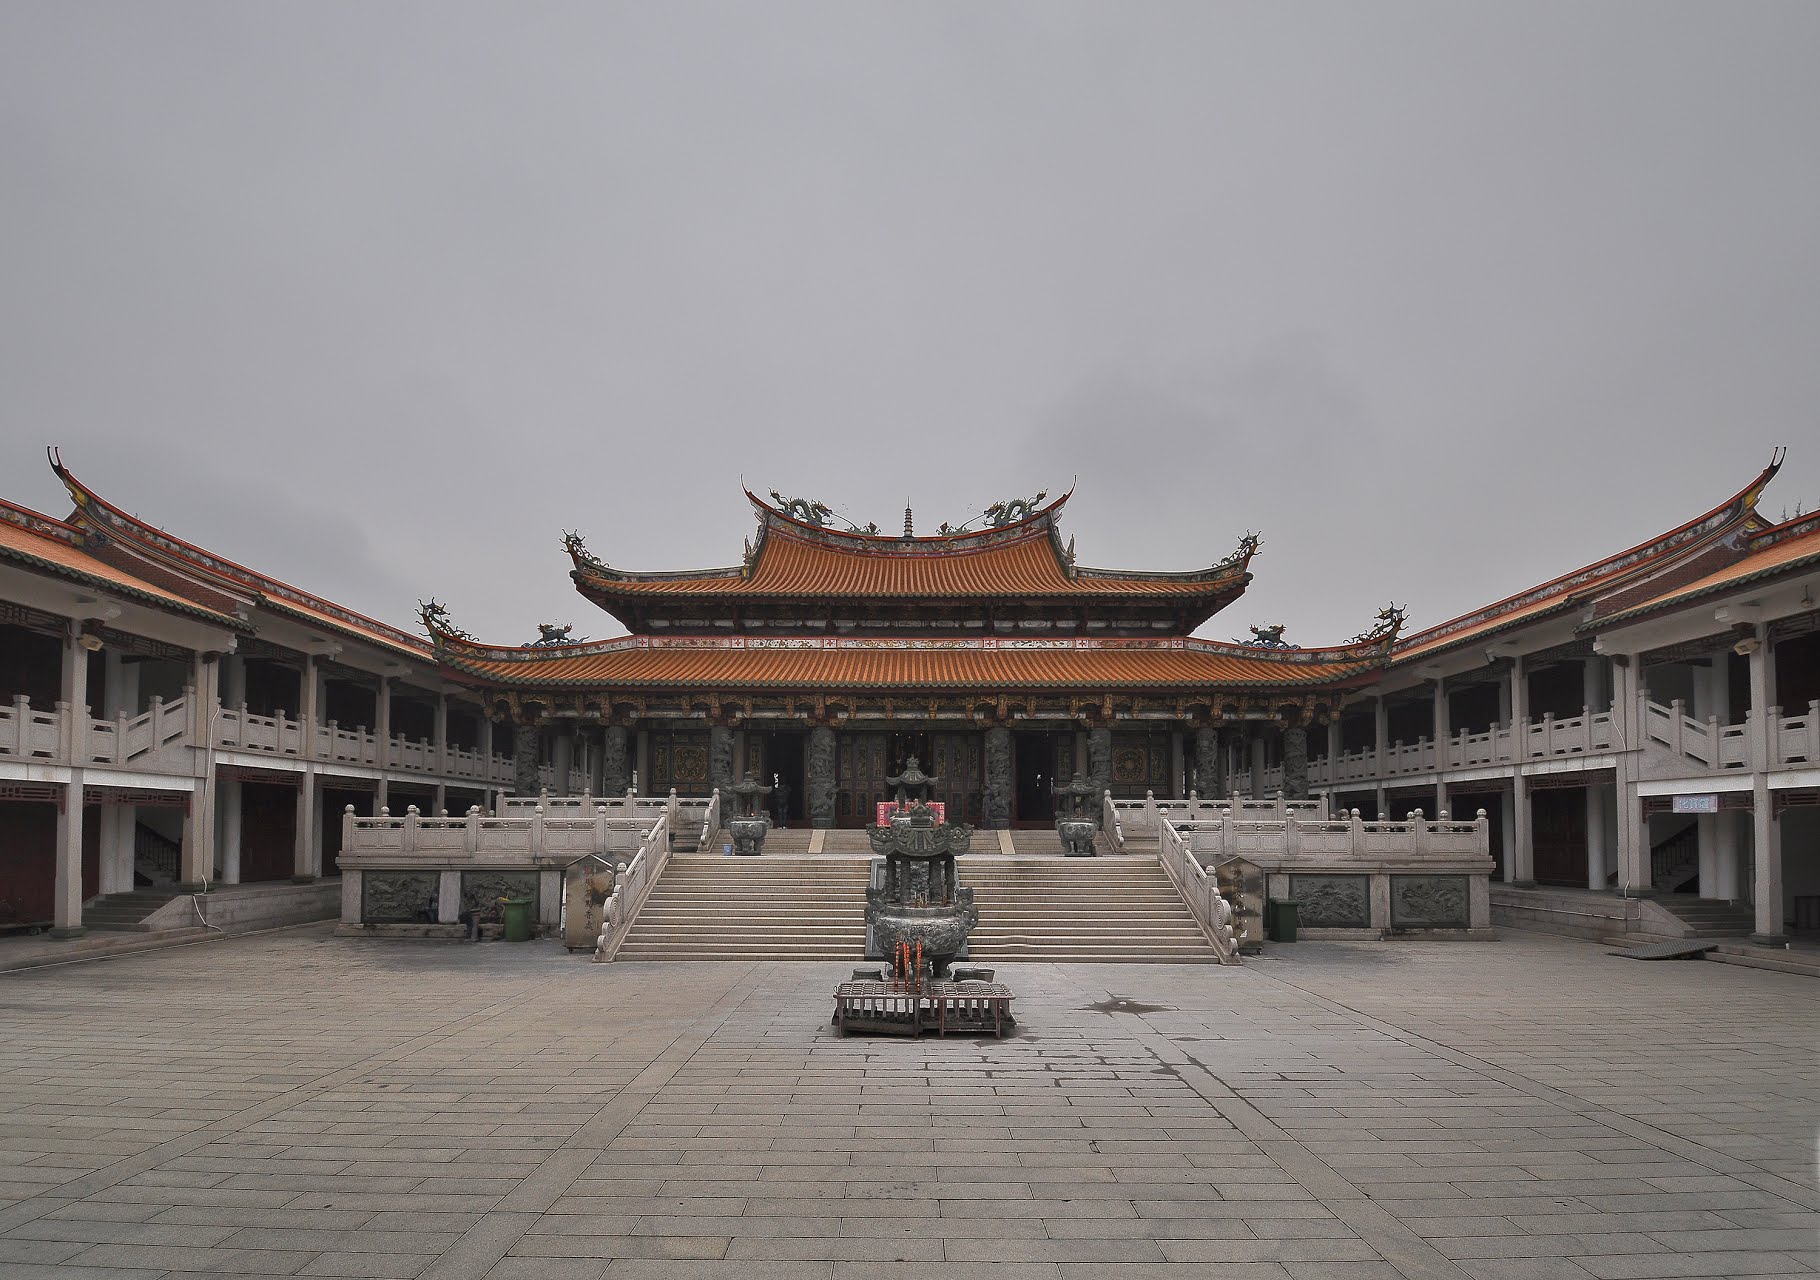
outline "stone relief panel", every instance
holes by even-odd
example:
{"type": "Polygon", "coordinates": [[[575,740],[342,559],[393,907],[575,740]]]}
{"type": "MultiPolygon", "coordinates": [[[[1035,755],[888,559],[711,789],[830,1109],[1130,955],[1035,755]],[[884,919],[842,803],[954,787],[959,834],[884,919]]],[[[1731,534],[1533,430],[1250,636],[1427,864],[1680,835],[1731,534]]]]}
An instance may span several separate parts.
{"type": "Polygon", "coordinates": [[[810,729],[806,765],[807,812],[813,826],[824,828],[832,827],[835,820],[836,783],[835,772],[836,740],[833,729],[825,726],[816,726],[810,729]]]}
{"type": "Polygon", "coordinates": [[[1294,874],[1290,876],[1291,897],[1299,903],[1298,922],[1301,927],[1324,928],[1367,928],[1370,924],[1369,877],[1364,875],[1316,875],[1294,874]]]}
{"type": "Polygon", "coordinates": [[[498,913],[500,897],[537,898],[538,876],[536,872],[464,871],[461,875],[461,912],[498,913]]]}
{"type": "Polygon", "coordinates": [[[535,726],[520,724],[514,726],[513,743],[513,791],[521,796],[537,796],[541,788],[538,764],[539,732],[535,726]]]}
{"type": "Polygon", "coordinates": [[[361,921],[368,924],[434,922],[439,876],[435,871],[366,871],[362,877],[361,921]]]}
{"type": "Polygon", "coordinates": [[[982,803],[984,824],[990,827],[1005,827],[1009,825],[1013,787],[1012,768],[1012,743],[1009,729],[1002,726],[995,726],[986,730],[984,744],[984,763],[985,783],[982,803]]]}
{"type": "Polygon", "coordinates": [[[1399,928],[1465,928],[1469,926],[1469,878],[1456,875],[1392,875],[1391,881],[1392,926],[1399,928]]]}
{"type": "Polygon", "coordinates": [[[611,795],[623,794],[629,784],[628,737],[626,727],[618,725],[609,725],[604,727],[602,734],[602,788],[604,793],[611,795]]]}

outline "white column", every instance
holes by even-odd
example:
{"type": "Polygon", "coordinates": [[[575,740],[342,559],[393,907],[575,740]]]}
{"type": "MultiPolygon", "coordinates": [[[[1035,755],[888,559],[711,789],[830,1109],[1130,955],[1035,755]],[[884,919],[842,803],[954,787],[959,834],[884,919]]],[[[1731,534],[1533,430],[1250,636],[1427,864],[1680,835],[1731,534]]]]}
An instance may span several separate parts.
{"type": "Polygon", "coordinates": [[[1760,646],[1748,656],[1752,720],[1751,756],[1753,773],[1753,900],[1755,919],[1754,940],[1777,945],[1785,941],[1781,825],[1773,811],[1767,773],[1768,763],[1774,758],[1773,739],[1778,709],[1774,706],[1776,686],[1774,650],[1764,625],[1755,627],[1760,646]]]}
{"type": "Polygon", "coordinates": [[[78,936],[83,932],[82,919],[83,892],[82,861],[84,805],[84,771],[81,766],[87,742],[88,700],[87,682],[88,654],[77,642],[81,623],[72,622],[63,639],[59,706],[64,710],[64,753],[72,765],[57,826],[52,937],[64,938],[78,936]]]}
{"type": "Polygon", "coordinates": [[[1703,886],[1702,895],[1735,901],[1743,896],[1741,879],[1743,833],[1749,823],[1741,812],[1732,809],[1716,815],[1714,880],[1710,895],[1703,886]]]}
{"type": "Polygon", "coordinates": [[[1605,663],[1601,657],[1593,656],[1583,660],[1583,703],[1589,712],[1604,711],[1608,705],[1606,692],[1605,663]]]}
{"type": "Polygon", "coordinates": [[[300,778],[296,795],[295,836],[292,881],[301,883],[312,881],[320,875],[320,845],[317,829],[318,825],[317,780],[313,769],[306,769],[300,778]]]}
{"type": "Polygon", "coordinates": [[[1607,877],[1610,870],[1608,833],[1611,816],[1610,795],[1611,789],[1602,784],[1591,784],[1586,789],[1587,871],[1587,887],[1594,891],[1603,891],[1607,886],[1607,877]]]}
{"type": "Polygon", "coordinates": [[[1531,810],[1528,778],[1521,772],[1526,753],[1524,728],[1529,716],[1526,664],[1523,655],[1519,654],[1512,659],[1511,680],[1511,700],[1513,751],[1516,767],[1513,777],[1512,800],[1512,823],[1507,861],[1511,883],[1530,885],[1534,884],[1534,857],[1531,810]]]}
{"type": "Polygon", "coordinates": [[[375,793],[375,809],[389,807],[389,777],[391,742],[391,677],[381,675],[379,679],[375,705],[375,732],[377,743],[379,776],[375,793]]]}
{"type": "MultiPolygon", "coordinates": [[[[1435,766],[1438,775],[1446,768],[1445,754],[1447,741],[1450,735],[1450,717],[1444,677],[1436,677],[1433,682],[1432,738],[1435,766]]],[[[1433,814],[1437,817],[1448,810],[1447,784],[1437,776],[1433,814]]]]}
{"type": "Polygon", "coordinates": [[[1696,895],[1701,898],[1712,898],[1716,896],[1717,863],[1717,832],[1720,814],[1701,814],[1696,817],[1697,857],[1698,874],[1696,895]]]}
{"type": "Polygon", "coordinates": [[[446,774],[448,770],[448,703],[446,693],[438,692],[433,713],[433,748],[436,771],[440,774],[446,774]]]}
{"type": "Polygon", "coordinates": [[[561,724],[554,731],[552,745],[552,778],[550,789],[552,795],[568,795],[568,778],[573,756],[573,725],[561,724]]]}
{"type": "Polygon", "coordinates": [[[136,830],[137,822],[136,806],[106,805],[99,808],[98,819],[100,825],[99,894],[130,893],[134,887],[136,830]]]}
{"type": "Polygon", "coordinates": [[[71,769],[71,780],[65,787],[56,832],[53,926],[49,935],[55,938],[77,937],[85,932],[82,922],[83,893],[82,870],[83,823],[83,770],[71,769]]]}
{"type": "Polygon", "coordinates": [[[232,654],[221,658],[220,700],[223,705],[236,708],[246,700],[246,659],[240,655],[232,654]]]}
{"type": "Polygon", "coordinates": [[[1504,791],[1500,797],[1500,835],[1502,846],[1503,878],[1506,883],[1514,883],[1518,877],[1514,858],[1516,814],[1514,791],[1504,791]]]}
{"type": "Polygon", "coordinates": [[[241,882],[242,832],[242,784],[238,778],[229,777],[218,780],[218,856],[221,884],[237,884],[241,882]]]}
{"type": "MultiPolygon", "coordinates": [[[[187,887],[200,888],[213,874],[215,863],[215,797],[212,747],[206,747],[197,759],[196,787],[189,797],[180,856],[179,883],[187,887]]],[[[217,657],[199,651],[194,657],[187,692],[195,707],[204,712],[197,720],[206,725],[211,718],[208,712],[217,704],[220,665],[217,657]]]]}
{"type": "MultiPolygon", "coordinates": [[[[1381,780],[1385,776],[1389,743],[1388,738],[1388,711],[1385,697],[1381,694],[1376,694],[1374,700],[1374,737],[1376,753],[1376,777],[1381,780]]],[[[1380,800],[1383,788],[1380,784],[1380,800]]],[[[1384,816],[1380,808],[1380,820],[1384,816]]]]}

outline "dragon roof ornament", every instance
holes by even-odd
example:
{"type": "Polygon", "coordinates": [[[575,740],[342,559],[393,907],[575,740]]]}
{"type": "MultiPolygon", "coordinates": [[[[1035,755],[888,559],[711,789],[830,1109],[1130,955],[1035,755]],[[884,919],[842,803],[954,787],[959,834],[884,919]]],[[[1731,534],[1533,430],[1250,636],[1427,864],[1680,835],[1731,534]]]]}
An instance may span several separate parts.
{"type": "Polygon", "coordinates": [[[420,620],[436,646],[440,647],[445,639],[453,639],[475,644],[480,643],[476,637],[455,625],[451,620],[446,606],[432,597],[427,601],[419,601],[419,612],[420,620]]]}
{"type": "Polygon", "coordinates": [[[1373,642],[1394,640],[1406,618],[1406,610],[1393,602],[1377,613],[1374,626],[1354,637],[1351,643],[1358,644],[1368,644],[1373,642]]]}

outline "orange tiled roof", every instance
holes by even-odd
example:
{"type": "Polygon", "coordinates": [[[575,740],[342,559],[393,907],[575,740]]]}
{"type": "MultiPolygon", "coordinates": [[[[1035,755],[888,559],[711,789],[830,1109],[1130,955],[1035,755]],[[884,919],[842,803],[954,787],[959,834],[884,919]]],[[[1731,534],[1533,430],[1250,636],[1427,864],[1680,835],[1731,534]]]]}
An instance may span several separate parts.
{"type": "Polygon", "coordinates": [[[224,583],[244,596],[250,591],[260,603],[310,623],[420,659],[431,656],[430,646],[420,637],[378,621],[266,575],[151,526],[104,499],[79,482],[62,464],[60,458],[54,458],[52,467],[71,494],[78,510],[72,519],[96,521],[109,535],[122,536],[153,559],[174,560],[196,575],[224,583]]]}
{"type": "Polygon", "coordinates": [[[243,631],[248,628],[237,619],[199,605],[157,585],[142,580],[89,554],[79,546],[82,535],[75,527],[11,503],[0,501],[0,557],[103,589],[124,594],[150,604],[243,631]]]}
{"type": "Polygon", "coordinates": [[[1643,615],[1687,604],[1695,600],[1746,585],[1781,572],[1820,566],[1820,518],[1809,514],[1768,529],[1751,539],[1746,554],[1735,562],[1695,580],[1613,614],[1586,624],[1583,630],[1599,629],[1643,615]]]}
{"type": "Polygon", "coordinates": [[[584,589],[603,595],[670,596],[981,598],[1010,595],[1025,597],[1203,597],[1240,592],[1249,580],[1250,541],[1238,554],[1208,569],[1183,573],[1146,573],[1072,567],[1058,543],[1054,519],[1067,496],[1015,525],[947,536],[907,538],[833,530],[793,519],[748,493],[764,524],[749,566],[683,573],[632,573],[610,569],[572,543],[578,581],[584,589]]]}
{"type": "Polygon", "coordinates": [[[1477,610],[1400,639],[1393,651],[1392,664],[1400,665],[1521,624],[1563,612],[1593,596],[1698,553],[1739,528],[1763,527],[1754,505],[1783,463],[1780,451],[1751,483],[1711,510],[1655,538],[1477,610]]]}
{"type": "Polygon", "coordinates": [[[440,655],[449,667],[510,685],[687,686],[803,688],[951,688],[1282,687],[1330,684],[1366,673],[1379,665],[1380,646],[1270,656],[1198,640],[1169,640],[1087,645],[1073,642],[857,641],[694,644],[641,637],[573,647],[576,652],[499,651],[448,645],[440,655]]]}

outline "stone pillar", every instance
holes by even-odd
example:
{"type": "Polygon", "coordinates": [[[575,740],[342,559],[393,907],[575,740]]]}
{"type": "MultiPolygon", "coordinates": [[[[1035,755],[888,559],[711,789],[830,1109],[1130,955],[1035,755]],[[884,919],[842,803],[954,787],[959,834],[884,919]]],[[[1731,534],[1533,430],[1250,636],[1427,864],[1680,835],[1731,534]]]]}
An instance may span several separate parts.
{"type": "Polygon", "coordinates": [[[1010,729],[1003,725],[994,725],[986,729],[983,742],[985,776],[982,803],[983,826],[988,829],[1005,829],[1009,827],[1014,786],[1012,764],[1012,747],[1010,729]]]}
{"type": "Polygon", "coordinates": [[[1095,726],[1088,731],[1089,776],[1094,785],[1096,797],[1101,797],[1112,786],[1112,735],[1109,727],[1095,726]]]}
{"type": "Polygon", "coordinates": [[[1741,832],[1743,815],[1736,811],[1723,811],[1717,815],[1715,859],[1715,879],[1712,896],[1733,901],[1742,896],[1741,874],[1741,832]]]}
{"type": "Polygon", "coordinates": [[[1701,898],[1711,898],[1716,896],[1717,855],[1717,832],[1720,814],[1701,814],[1696,817],[1697,861],[1697,896],[1701,898]]]}
{"type": "Polygon", "coordinates": [[[1224,793],[1223,747],[1220,728],[1211,722],[1197,725],[1195,732],[1195,775],[1193,788],[1203,800],[1218,800],[1224,793]]]}
{"type": "Polygon", "coordinates": [[[1282,733],[1283,771],[1283,798],[1287,800],[1306,800],[1309,795],[1306,727],[1298,720],[1284,726],[1282,733]]]}
{"type": "Polygon", "coordinates": [[[1782,946],[1787,940],[1784,923],[1782,842],[1780,821],[1772,812],[1772,796],[1763,777],[1759,775],[1753,794],[1754,807],[1752,813],[1754,869],[1753,885],[1754,929],[1751,941],[1766,945],[1782,946]]]}
{"type": "MultiPolygon", "coordinates": [[[[1629,749],[1618,753],[1613,801],[1616,811],[1616,845],[1614,851],[1619,892],[1646,897],[1650,890],[1650,851],[1647,819],[1636,791],[1638,753],[1629,749]]],[[[1613,715],[1625,742],[1634,744],[1639,741],[1640,668],[1634,655],[1616,655],[1611,660],[1613,715]]]]}
{"type": "Polygon", "coordinates": [[[1503,863],[1502,872],[1505,883],[1513,883],[1516,878],[1516,869],[1513,856],[1515,817],[1515,796],[1514,790],[1502,792],[1500,796],[1500,832],[1503,863]]]}
{"type": "Polygon", "coordinates": [[[1755,919],[1754,941],[1769,945],[1782,945],[1786,940],[1784,921],[1784,885],[1780,822],[1773,810],[1767,771],[1775,756],[1776,722],[1774,648],[1764,626],[1755,628],[1759,646],[1749,657],[1749,681],[1751,704],[1751,760],[1753,776],[1753,900],[1755,919]]]}
{"type": "Polygon", "coordinates": [[[98,813],[99,839],[98,892],[102,895],[132,891],[134,884],[136,809],[132,806],[110,804],[101,807],[98,813]]]}
{"type": "Polygon", "coordinates": [[[1515,762],[1512,792],[1512,826],[1509,832],[1507,861],[1510,871],[1508,878],[1511,883],[1525,887],[1534,886],[1534,854],[1531,807],[1529,797],[1529,781],[1522,771],[1525,736],[1524,728],[1528,719],[1527,675],[1523,656],[1519,654],[1512,659],[1511,684],[1512,746],[1515,762]]]}
{"type": "Polygon", "coordinates": [[[389,676],[380,676],[376,697],[376,718],[377,759],[379,776],[376,787],[375,807],[380,808],[389,806],[389,773],[392,748],[391,733],[391,682],[389,676]]]}
{"type": "Polygon", "coordinates": [[[320,875],[320,848],[316,777],[313,770],[306,770],[300,777],[296,797],[295,838],[294,865],[291,879],[293,883],[311,883],[320,875]]]}
{"type": "Polygon", "coordinates": [[[806,809],[812,828],[828,829],[835,825],[835,784],[836,744],[834,730],[824,724],[811,727],[808,738],[806,777],[806,809]]]}
{"type": "Polygon", "coordinates": [[[237,884],[241,882],[242,866],[242,784],[240,778],[221,778],[218,783],[218,847],[219,881],[224,884],[237,884]]]}
{"type": "Polygon", "coordinates": [[[601,763],[601,791],[603,795],[623,795],[630,782],[630,769],[628,759],[628,734],[624,725],[608,724],[602,728],[601,763]]]}
{"type": "Polygon", "coordinates": [[[1591,712],[1606,711],[1611,705],[1606,689],[1606,659],[1594,656],[1584,660],[1583,673],[1583,699],[1585,707],[1591,712]]]}
{"type": "Polygon", "coordinates": [[[1179,726],[1171,732],[1171,759],[1170,800],[1185,800],[1188,788],[1184,782],[1185,761],[1184,736],[1179,726]]]}
{"type": "Polygon", "coordinates": [[[1383,820],[1382,803],[1382,779],[1386,776],[1387,754],[1389,748],[1388,707],[1384,695],[1378,693],[1374,698],[1374,741],[1376,753],[1376,765],[1375,774],[1380,784],[1378,788],[1380,795],[1380,820],[1383,820]]]}
{"type": "Polygon", "coordinates": [[[88,652],[79,645],[81,621],[72,621],[63,637],[58,706],[64,713],[62,755],[71,765],[57,824],[56,835],[52,937],[67,938],[81,936],[84,892],[82,865],[85,772],[81,765],[86,755],[89,715],[88,680],[88,652]]]}
{"type": "Polygon", "coordinates": [[[727,725],[711,724],[709,731],[709,763],[710,785],[720,795],[722,814],[731,817],[736,813],[737,798],[730,790],[735,781],[735,745],[734,730],[727,725]]]}
{"type": "Polygon", "coordinates": [[[448,707],[447,693],[438,692],[433,713],[433,745],[435,768],[439,775],[448,773],[449,760],[448,707]]]}
{"type": "Polygon", "coordinates": [[[1264,775],[1266,767],[1266,744],[1255,723],[1248,730],[1248,766],[1249,770],[1248,787],[1250,795],[1253,799],[1265,799],[1264,775]]]}
{"type": "Polygon", "coordinates": [[[536,725],[520,722],[513,725],[513,793],[519,797],[536,797],[540,791],[539,764],[539,730],[536,725]]]}
{"type": "MultiPolygon", "coordinates": [[[[49,935],[54,938],[71,938],[81,936],[85,931],[82,921],[83,893],[82,862],[84,808],[83,769],[71,768],[71,781],[65,785],[56,830],[53,926],[49,935]]],[[[66,673],[65,690],[69,687],[66,673]]]]}
{"type": "Polygon", "coordinates": [[[572,790],[569,779],[574,757],[574,737],[575,729],[573,723],[566,722],[558,725],[553,732],[552,745],[552,776],[549,789],[552,796],[568,796],[572,790]]]}
{"type": "MultiPolygon", "coordinates": [[[[213,751],[209,749],[203,757],[207,762],[196,779],[196,787],[190,796],[180,858],[180,883],[186,887],[201,888],[213,875],[216,860],[215,843],[216,802],[213,751]]],[[[187,695],[198,709],[214,708],[218,701],[220,663],[215,655],[199,652],[194,657],[187,695]]],[[[206,726],[210,719],[205,711],[197,720],[206,726]]]]}
{"type": "Polygon", "coordinates": [[[1609,804],[1610,789],[1601,784],[1593,784],[1585,788],[1587,841],[1587,888],[1594,891],[1606,890],[1610,864],[1608,842],[1609,804]]]}

